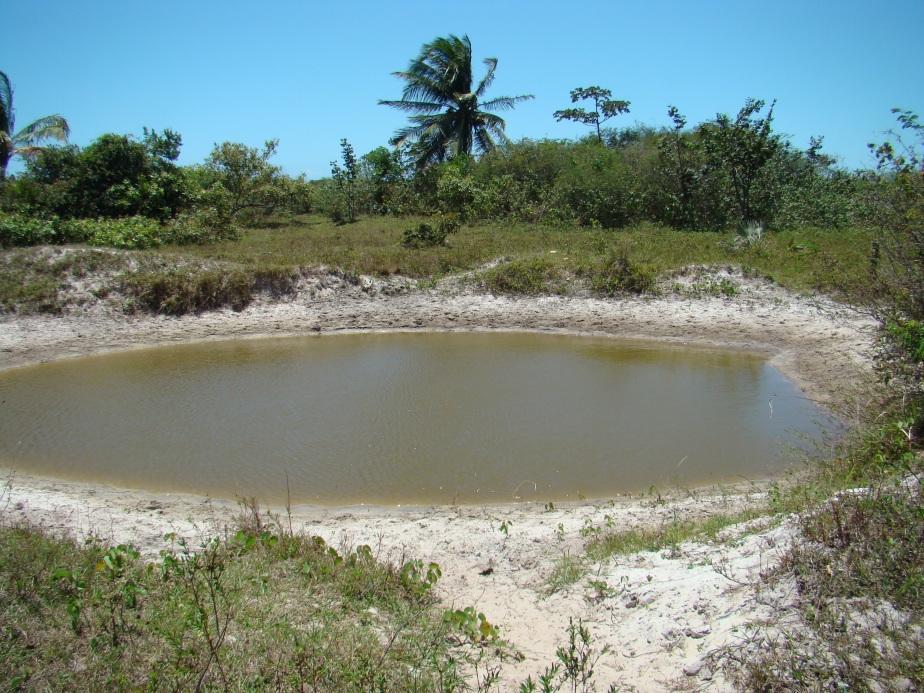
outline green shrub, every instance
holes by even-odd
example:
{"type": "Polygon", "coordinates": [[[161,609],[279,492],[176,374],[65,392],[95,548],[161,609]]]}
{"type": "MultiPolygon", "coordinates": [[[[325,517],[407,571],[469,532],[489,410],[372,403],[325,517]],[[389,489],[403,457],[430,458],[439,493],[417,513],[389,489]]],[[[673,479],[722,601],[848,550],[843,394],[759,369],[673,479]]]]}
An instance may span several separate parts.
{"type": "Polygon", "coordinates": [[[160,246],[164,241],[164,227],[155,220],[144,217],[137,216],[121,219],[73,219],[59,221],[58,227],[63,237],[76,241],[81,240],[96,246],[106,246],[125,249],[144,249],[160,246]]]}
{"type": "Polygon", "coordinates": [[[15,213],[0,212],[0,246],[5,247],[39,245],[59,242],[54,219],[35,218],[15,213]]]}
{"type": "Polygon", "coordinates": [[[413,248],[434,247],[443,245],[449,235],[457,232],[460,226],[458,216],[454,214],[447,214],[439,218],[435,226],[427,223],[421,223],[415,228],[409,228],[404,231],[402,244],[406,247],[413,248]]]}
{"type": "Polygon", "coordinates": [[[916,362],[924,362],[924,322],[913,320],[894,321],[887,324],[886,328],[889,335],[907,357],[916,362]]]}
{"type": "Polygon", "coordinates": [[[222,209],[218,207],[207,206],[198,208],[193,211],[181,213],[178,217],[167,224],[163,236],[164,242],[179,245],[197,245],[226,240],[236,240],[239,236],[239,229],[232,221],[231,217],[222,209]]]}
{"type": "Polygon", "coordinates": [[[625,253],[612,253],[605,261],[602,267],[589,270],[591,289],[596,293],[606,296],[613,296],[624,293],[638,294],[654,292],[656,276],[653,269],[645,265],[640,265],[632,262],[625,253]]]}
{"type": "Polygon", "coordinates": [[[486,288],[494,294],[522,294],[531,295],[548,292],[553,293],[562,293],[563,289],[559,284],[562,279],[559,269],[547,259],[540,257],[518,260],[506,263],[487,271],[483,275],[483,280],[486,288]]]}

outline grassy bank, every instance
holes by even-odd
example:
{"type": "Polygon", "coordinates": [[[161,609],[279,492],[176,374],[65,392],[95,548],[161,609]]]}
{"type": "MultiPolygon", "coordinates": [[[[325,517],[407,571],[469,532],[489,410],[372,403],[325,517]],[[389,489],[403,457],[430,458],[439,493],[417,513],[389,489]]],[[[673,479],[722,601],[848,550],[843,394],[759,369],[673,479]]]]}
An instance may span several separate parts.
{"type": "MultiPolygon", "coordinates": [[[[670,277],[696,264],[740,269],[746,276],[765,277],[793,290],[833,293],[847,299],[865,293],[873,234],[862,230],[825,231],[805,229],[768,234],[752,242],[731,233],[684,232],[645,225],[620,231],[579,228],[489,224],[464,226],[442,246],[413,248],[402,245],[404,230],[421,222],[420,218],[366,217],[351,225],[336,225],[323,217],[305,216],[285,225],[246,230],[238,239],[196,246],[161,247],[155,250],[125,252],[85,249],[12,249],[0,253],[0,308],[7,312],[61,312],[67,305],[66,289],[85,279],[95,280],[94,295],[124,294],[130,309],[176,314],[224,307],[243,308],[261,291],[282,295],[291,290],[299,272],[325,264],[346,276],[399,274],[423,280],[436,280],[446,275],[479,270],[467,280],[489,292],[516,294],[567,294],[579,291],[601,296],[655,292],[658,285],[671,287],[670,277]],[[489,269],[478,269],[491,262],[499,263],[489,269]]],[[[735,284],[701,286],[694,284],[694,295],[734,295],[735,284]]]]}
{"type": "Polygon", "coordinates": [[[267,264],[309,266],[324,264],[355,273],[378,275],[401,274],[417,278],[437,277],[449,273],[471,270],[499,257],[520,261],[542,256],[557,272],[577,274],[604,261],[613,254],[624,254],[634,263],[647,266],[658,275],[693,264],[735,265],[794,289],[831,291],[843,286],[843,276],[862,276],[868,267],[872,233],[862,230],[828,230],[806,229],[766,234],[761,240],[750,243],[733,233],[690,232],[645,225],[617,231],[502,223],[469,225],[450,236],[446,245],[428,248],[407,248],[402,245],[403,231],[420,223],[420,218],[366,217],[351,225],[335,225],[323,217],[307,216],[290,225],[245,231],[240,239],[202,246],[177,248],[172,252],[256,267],[267,264]]]}

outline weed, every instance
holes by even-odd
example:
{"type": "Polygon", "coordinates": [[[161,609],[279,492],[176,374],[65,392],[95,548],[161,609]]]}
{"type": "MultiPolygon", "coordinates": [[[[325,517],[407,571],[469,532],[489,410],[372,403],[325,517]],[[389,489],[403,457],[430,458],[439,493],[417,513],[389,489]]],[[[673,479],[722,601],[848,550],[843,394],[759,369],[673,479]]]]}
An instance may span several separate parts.
{"type": "Polygon", "coordinates": [[[291,292],[297,275],[294,271],[283,268],[261,268],[256,270],[184,269],[178,268],[164,272],[158,271],[125,273],[118,282],[119,289],[131,302],[131,307],[139,307],[149,312],[175,315],[212,310],[228,306],[237,311],[243,310],[253,299],[257,292],[266,291],[276,296],[291,292]]]}
{"type": "Polygon", "coordinates": [[[573,556],[568,552],[564,552],[554,563],[552,571],[547,580],[546,589],[546,595],[550,595],[567,588],[579,581],[584,575],[587,570],[583,561],[580,557],[573,556]]]}
{"type": "MultiPolygon", "coordinates": [[[[611,650],[607,644],[599,650],[593,649],[590,631],[579,618],[576,624],[573,619],[569,619],[566,644],[558,647],[556,651],[556,661],[547,667],[542,674],[538,675],[535,682],[530,675],[520,686],[520,693],[548,693],[561,690],[564,686],[573,692],[594,690],[591,680],[594,675],[597,662],[611,650]]],[[[616,691],[615,686],[610,686],[608,691],[616,691]]]]}

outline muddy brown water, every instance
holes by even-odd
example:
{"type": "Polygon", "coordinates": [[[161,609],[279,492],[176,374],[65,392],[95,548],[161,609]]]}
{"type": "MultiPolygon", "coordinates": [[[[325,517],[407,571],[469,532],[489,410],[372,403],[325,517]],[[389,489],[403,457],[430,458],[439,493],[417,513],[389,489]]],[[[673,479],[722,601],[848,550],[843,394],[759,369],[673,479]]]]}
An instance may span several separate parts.
{"type": "Polygon", "coordinates": [[[256,339],[162,347],[60,361],[0,372],[0,465],[30,473],[154,490],[185,491],[222,497],[253,497],[272,502],[291,501],[328,504],[489,502],[599,498],[623,492],[765,478],[779,473],[834,424],[761,356],[741,352],[690,348],[598,338],[528,333],[390,333],[256,339]]]}

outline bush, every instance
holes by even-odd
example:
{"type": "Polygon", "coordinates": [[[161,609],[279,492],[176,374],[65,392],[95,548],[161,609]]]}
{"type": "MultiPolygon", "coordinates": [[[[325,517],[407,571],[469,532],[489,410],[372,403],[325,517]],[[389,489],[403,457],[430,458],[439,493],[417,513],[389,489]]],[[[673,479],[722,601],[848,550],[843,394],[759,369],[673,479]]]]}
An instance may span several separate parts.
{"type": "Polygon", "coordinates": [[[239,230],[225,211],[219,207],[206,206],[181,214],[167,225],[163,237],[164,243],[170,243],[178,245],[203,244],[225,240],[236,240],[239,236],[239,230]]]}
{"type": "Polygon", "coordinates": [[[483,278],[486,288],[494,294],[525,294],[530,295],[548,292],[553,293],[563,293],[563,288],[558,285],[562,278],[561,274],[557,267],[545,258],[538,257],[530,259],[513,261],[499,266],[484,273],[483,278]]]}
{"type": "Polygon", "coordinates": [[[886,328],[889,335],[909,359],[916,363],[924,362],[924,322],[912,320],[894,321],[887,324],[886,328]]]}
{"type": "Polygon", "coordinates": [[[460,226],[458,217],[452,213],[439,218],[435,226],[427,223],[421,223],[415,228],[409,228],[404,230],[402,243],[405,247],[412,248],[434,247],[443,245],[449,235],[457,232],[460,226]]]}
{"type": "Polygon", "coordinates": [[[655,288],[655,274],[652,268],[634,263],[623,253],[612,253],[605,261],[602,267],[592,269],[588,271],[592,290],[596,293],[606,296],[613,296],[623,293],[639,294],[653,292],[655,288]]]}
{"type": "Polygon", "coordinates": [[[55,243],[59,242],[54,220],[27,216],[21,214],[0,212],[0,247],[26,246],[55,243]]]}
{"type": "Polygon", "coordinates": [[[124,249],[143,249],[161,246],[165,241],[165,227],[155,220],[139,216],[120,219],[77,219],[61,221],[59,225],[64,235],[69,238],[85,240],[89,245],[114,247],[124,249]]]}

